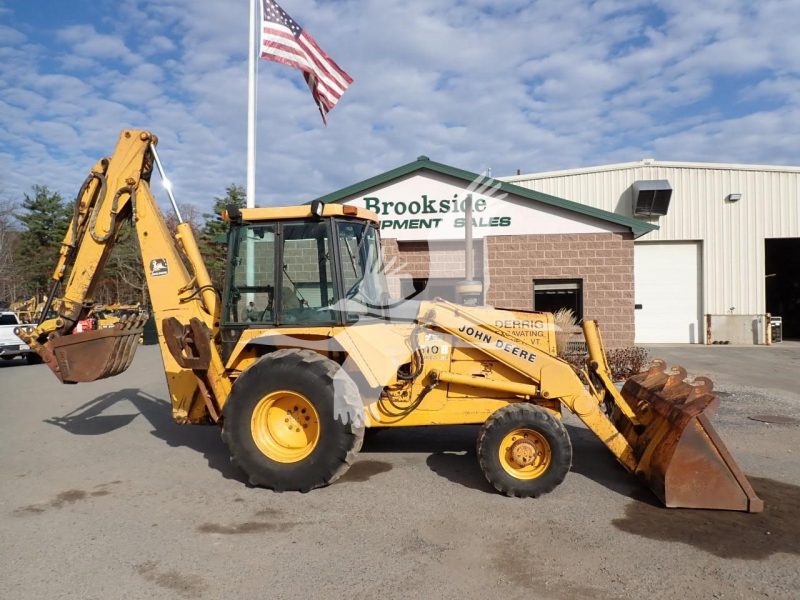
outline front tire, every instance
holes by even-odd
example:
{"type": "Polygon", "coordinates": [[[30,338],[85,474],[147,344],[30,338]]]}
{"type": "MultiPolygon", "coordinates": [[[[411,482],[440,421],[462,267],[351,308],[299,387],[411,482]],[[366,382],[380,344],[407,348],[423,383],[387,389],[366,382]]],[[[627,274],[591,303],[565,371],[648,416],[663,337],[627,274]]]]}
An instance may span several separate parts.
{"type": "Polygon", "coordinates": [[[306,491],[332,483],[346,472],[362,445],[364,436],[363,409],[357,387],[337,363],[313,351],[296,349],[283,349],[264,356],[239,377],[224,408],[223,438],[228,445],[233,462],[245,471],[251,484],[279,491],[306,491]]]}
{"type": "Polygon", "coordinates": [[[500,408],[488,418],[479,432],[477,452],[480,465],[488,481],[500,492],[508,496],[523,497],[535,497],[550,492],[562,482],[570,469],[572,461],[572,446],[567,431],[559,420],[545,409],[526,403],[516,403],[500,408]]]}

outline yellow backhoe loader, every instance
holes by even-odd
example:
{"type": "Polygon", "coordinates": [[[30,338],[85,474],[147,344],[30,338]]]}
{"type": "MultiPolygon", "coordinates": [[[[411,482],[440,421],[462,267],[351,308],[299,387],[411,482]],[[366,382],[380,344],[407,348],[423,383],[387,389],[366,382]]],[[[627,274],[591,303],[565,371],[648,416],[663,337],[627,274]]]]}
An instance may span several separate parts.
{"type": "Polygon", "coordinates": [[[553,490],[566,476],[572,461],[572,445],[560,418],[565,408],[575,414],[631,473],[643,479],[666,506],[760,511],[764,506],[708,421],[706,412],[718,402],[707,379],[685,382],[685,372],[656,361],[649,370],[629,379],[620,392],[613,384],[597,324],[587,319],[582,326],[590,356],[584,369],[577,369],[557,357],[552,314],[389,297],[381,257],[377,216],[358,207],[315,203],[296,207],[240,209],[231,206],[223,217],[230,223],[228,271],[223,291],[213,287],[190,226],[182,221],[169,186],[165,187],[180,224],[172,236],[151,193],[150,178],[156,168],[164,178],[155,136],[147,131],[124,130],[112,156],[95,164],[77,196],[74,217],[62,245],[49,301],[60,295],[59,317],[45,321],[34,330],[17,332],[64,383],[86,382],[119,374],[131,364],[143,323],[139,316],[124,318],[112,328],[75,333],[75,326],[91,311],[93,293],[123,221],[132,221],[139,241],[175,419],[179,423],[217,423],[233,459],[253,484],[277,490],[310,490],[333,482],[346,471],[362,444],[365,428],[434,425],[480,424],[476,456],[487,479],[499,491],[510,496],[535,497],[553,490]]]}

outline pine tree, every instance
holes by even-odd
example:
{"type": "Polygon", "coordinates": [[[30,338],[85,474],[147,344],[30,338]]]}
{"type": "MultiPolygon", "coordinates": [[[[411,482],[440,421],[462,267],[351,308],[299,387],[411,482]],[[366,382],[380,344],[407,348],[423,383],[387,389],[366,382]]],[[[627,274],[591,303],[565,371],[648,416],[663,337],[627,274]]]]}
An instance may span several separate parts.
{"type": "Polygon", "coordinates": [[[27,284],[37,293],[49,292],[52,270],[56,262],[60,247],[72,215],[72,206],[64,202],[62,196],[56,192],[51,193],[46,186],[34,185],[31,194],[25,194],[21,207],[25,212],[16,215],[23,227],[17,248],[17,258],[24,267],[21,274],[27,284]]]}
{"type": "Polygon", "coordinates": [[[227,260],[227,239],[228,225],[221,218],[221,214],[230,204],[242,208],[246,206],[246,194],[244,188],[235,184],[230,184],[226,189],[226,195],[222,197],[216,197],[213,208],[213,214],[203,213],[205,221],[199,239],[199,245],[211,278],[216,288],[221,291],[223,287],[227,260]]]}

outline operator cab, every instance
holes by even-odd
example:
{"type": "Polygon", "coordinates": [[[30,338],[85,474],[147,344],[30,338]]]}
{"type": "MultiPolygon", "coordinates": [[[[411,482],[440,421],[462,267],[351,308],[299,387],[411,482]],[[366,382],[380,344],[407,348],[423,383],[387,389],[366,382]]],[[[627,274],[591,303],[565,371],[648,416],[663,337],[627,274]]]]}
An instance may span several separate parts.
{"type": "Polygon", "coordinates": [[[388,292],[381,254],[377,220],[361,209],[344,212],[344,206],[324,206],[316,216],[307,206],[282,209],[244,209],[237,212],[241,218],[227,218],[231,223],[228,240],[229,258],[221,328],[231,333],[248,328],[296,327],[346,325],[367,318],[381,317],[388,292]]]}

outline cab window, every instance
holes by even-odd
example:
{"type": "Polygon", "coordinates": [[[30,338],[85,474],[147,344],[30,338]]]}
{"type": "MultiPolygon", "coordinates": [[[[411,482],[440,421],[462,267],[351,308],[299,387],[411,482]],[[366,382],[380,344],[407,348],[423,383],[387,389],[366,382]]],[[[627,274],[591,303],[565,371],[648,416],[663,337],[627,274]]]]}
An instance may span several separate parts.
{"type": "Polygon", "coordinates": [[[275,262],[276,234],[275,224],[265,226],[246,226],[239,228],[237,234],[231,238],[232,250],[231,254],[232,268],[226,312],[226,321],[230,323],[274,323],[275,262]]]}
{"type": "Polygon", "coordinates": [[[282,224],[282,262],[279,275],[280,286],[277,321],[281,324],[287,325],[302,324],[333,324],[336,320],[335,305],[337,300],[329,241],[330,220],[319,221],[287,222],[282,224]]]}

